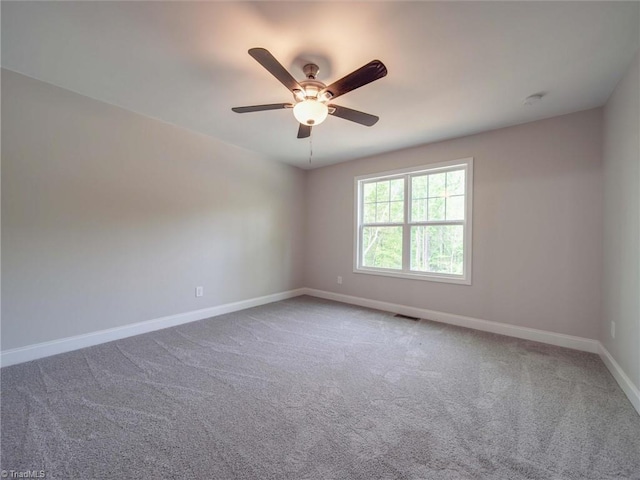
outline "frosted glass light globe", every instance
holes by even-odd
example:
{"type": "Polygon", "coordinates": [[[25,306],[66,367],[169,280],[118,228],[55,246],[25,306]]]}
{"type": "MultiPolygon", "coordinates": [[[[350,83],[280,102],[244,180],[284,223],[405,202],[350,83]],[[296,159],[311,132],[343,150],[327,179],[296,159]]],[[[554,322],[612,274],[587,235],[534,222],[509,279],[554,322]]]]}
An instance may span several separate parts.
{"type": "Polygon", "coordinates": [[[307,99],[296,104],[293,109],[294,116],[300,123],[309,126],[313,126],[322,123],[327,117],[328,113],[328,109],[327,105],[314,99],[307,99]]]}

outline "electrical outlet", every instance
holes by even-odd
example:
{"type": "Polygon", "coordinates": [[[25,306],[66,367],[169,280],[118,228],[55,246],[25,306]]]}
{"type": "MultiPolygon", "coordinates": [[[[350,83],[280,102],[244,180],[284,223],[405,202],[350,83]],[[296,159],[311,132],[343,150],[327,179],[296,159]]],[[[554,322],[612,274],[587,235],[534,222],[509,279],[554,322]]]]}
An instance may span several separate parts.
{"type": "Polygon", "coordinates": [[[337,284],[340,284],[341,286],[342,282],[342,276],[338,276],[337,279],[337,284]]]}
{"type": "Polygon", "coordinates": [[[198,297],[203,297],[204,293],[203,288],[202,286],[197,286],[195,290],[195,296],[198,297]]]}
{"type": "Polygon", "coordinates": [[[614,340],[615,338],[615,322],[612,321],[611,324],[611,336],[614,340]]]}

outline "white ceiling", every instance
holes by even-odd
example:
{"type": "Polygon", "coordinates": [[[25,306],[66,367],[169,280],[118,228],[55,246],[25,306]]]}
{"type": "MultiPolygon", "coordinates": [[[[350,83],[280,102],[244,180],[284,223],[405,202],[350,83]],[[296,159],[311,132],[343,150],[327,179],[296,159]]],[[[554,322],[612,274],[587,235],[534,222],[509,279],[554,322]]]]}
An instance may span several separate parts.
{"type": "Polygon", "coordinates": [[[640,45],[640,2],[629,2],[122,2],[2,2],[2,67],[243,147],[303,168],[311,168],[388,151],[568,113],[603,105],[640,45]],[[265,47],[297,78],[303,77],[298,65],[300,57],[320,58],[323,69],[317,78],[328,84],[377,57],[387,65],[389,76],[335,100],[337,104],[381,116],[379,123],[369,128],[334,117],[313,129],[313,162],[309,165],[309,140],[296,139],[297,125],[290,109],[237,115],[230,110],[234,106],[291,101],[291,93],[246,53],[250,47],[265,47]],[[538,91],[546,94],[538,106],[525,107],[522,99],[538,91]]]}

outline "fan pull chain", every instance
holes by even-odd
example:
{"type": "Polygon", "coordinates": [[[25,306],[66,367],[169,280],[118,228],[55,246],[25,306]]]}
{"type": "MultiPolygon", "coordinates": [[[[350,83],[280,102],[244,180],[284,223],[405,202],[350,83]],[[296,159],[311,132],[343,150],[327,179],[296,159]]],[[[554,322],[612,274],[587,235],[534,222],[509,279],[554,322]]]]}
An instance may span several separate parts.
{"type": "Polygon", "coordinates": [[[313,132],[312,134],[312,130],[310,133],[309,140],[310,151],[309,158],[309,164],[313,163],[312,162],[313,151],[312,138],[313,132]]]}

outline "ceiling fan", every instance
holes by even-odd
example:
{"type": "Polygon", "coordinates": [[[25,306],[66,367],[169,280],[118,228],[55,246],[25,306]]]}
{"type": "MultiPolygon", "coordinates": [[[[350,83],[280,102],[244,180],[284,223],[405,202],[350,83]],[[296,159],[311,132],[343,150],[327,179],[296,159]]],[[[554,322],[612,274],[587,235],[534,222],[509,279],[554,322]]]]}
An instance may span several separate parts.
{"type": "Polygon", "coordinates": [[[310,136],[312,127],[321,123],[330,115],[367,126],[372,126],[378,121],[379,117],[345,107],[333,104],[329,102],[338,97],[383,77],[388,73],[384,64],[378,60],[374,60],[331,84],[327,86],[316,79],[319,69],[318,65],[311,63],[307,64],[302,68],[306,79],[298,82],[275,58],[269,51],[263,48],[252,48],[247,52],[288,89],[293,93],[294,101],[290,103],[283,103],[259,105],[231,108],[235,113],[243,113],[292,108],[296,120],[300,122],[297,138],[306,138],[310,136]]]}

